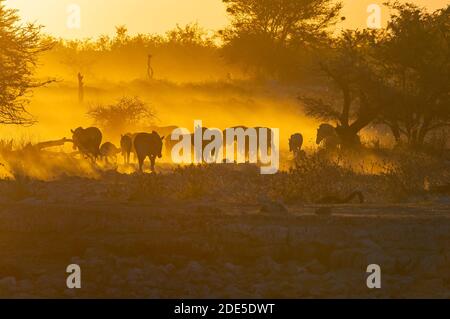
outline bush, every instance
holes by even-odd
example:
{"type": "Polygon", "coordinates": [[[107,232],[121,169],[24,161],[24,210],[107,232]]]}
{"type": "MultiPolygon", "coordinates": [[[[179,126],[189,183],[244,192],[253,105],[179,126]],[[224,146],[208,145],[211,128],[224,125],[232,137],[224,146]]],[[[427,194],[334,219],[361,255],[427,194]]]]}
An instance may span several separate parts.
{"type": "Polygon", "coordinates": [[[91,107],[87,114],[91,118],[96,122],[94,123],[101,128],[108,134],[116,135],[124,132],[131,127],[151,125],[156,117],[155,111],[147,105],[147,104],[137,97],[123,97],[114,104],[108,105],[100,105],[93,107],[91,107]]]}

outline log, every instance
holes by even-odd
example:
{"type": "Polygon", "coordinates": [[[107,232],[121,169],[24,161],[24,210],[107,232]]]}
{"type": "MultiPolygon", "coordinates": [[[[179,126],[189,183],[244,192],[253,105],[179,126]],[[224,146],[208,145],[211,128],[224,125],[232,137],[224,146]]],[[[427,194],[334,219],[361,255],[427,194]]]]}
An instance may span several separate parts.
{"type": "Polygon", "coordinates": [[[35,145],[33,145],[33,147],[39,150],[52,147],[62,146],[66,143],[73,143],[73,140],[65,138],[62,139],[53,141],[48,141],[39,143],[35,145]]]}

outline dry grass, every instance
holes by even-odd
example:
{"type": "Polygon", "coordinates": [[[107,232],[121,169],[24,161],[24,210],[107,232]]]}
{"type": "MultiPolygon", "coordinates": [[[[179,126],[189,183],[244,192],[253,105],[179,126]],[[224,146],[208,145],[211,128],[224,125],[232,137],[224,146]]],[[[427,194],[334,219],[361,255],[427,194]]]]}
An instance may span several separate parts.
{"type": "MultiPolygon", "coordinates": [[[[4,164],[2,188],[3,197],[12,200],[19,200],[34,196],[35,188],[40,187],[51,195],[54,186],[59,188],[67,184],[79,184],[83,186],[83,180],[89,180],[97,199],[108,201],[118,199],[130,201],[168,201],[205,200],[232,203],[259,203],[262,198],[290,203],[313,203],[323,196],[334,196],[343,197],[356,190],[362,191],[369,203],[387,203],[426,199],[425,192],[428,187],[448,183],[450,175],[450,165],[442,158],[402,149],[384,151],[377,149],[368,150],[364,153],[342,155],[331,158],[320,153],[312,153],[294,165],[287,160],[283,165],[293,167],[273,175],[261,175],[257,165],[241,164],[194,165],[179,167],[167,164],[163,173],[141,175],[136,173],[126,174],[118,173],[115,166],[107,167],[91,163],[87,160],[62,152],[50,152],[38,151],[25,147],[13,151],[4,141],[0,150],[0,162],[4,164]]],[[[119,171],[134,171],[129,167],[120,167],[119,171]]]]}

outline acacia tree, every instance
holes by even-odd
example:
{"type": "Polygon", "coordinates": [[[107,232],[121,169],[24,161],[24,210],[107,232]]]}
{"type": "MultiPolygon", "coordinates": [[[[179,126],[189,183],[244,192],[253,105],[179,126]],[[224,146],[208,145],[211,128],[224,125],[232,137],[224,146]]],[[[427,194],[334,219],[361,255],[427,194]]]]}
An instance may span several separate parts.
{"type": "Polygon", "coordinates": [[[33,77],[33,73],[39,53],[50,49],[52,45],[51,41],[43,39],[40,32],[41,27],[33,24],[22,25],[16,10],[6,8],[3,2],[5,0],[0,0],[0,124],[30,125],[35,122],[32,117],[26,109],[29,102],[28,96],[32,89],[42,86],[50,82],[38,82],[33,77]]]}
{"type": "Polygon", "coordinates": [[[450,125],[450,6],[431,13],[414,5],[394,3],[390,5],[396,12],[389,21],[385,36],[379,47],[377,54],[380,73],[396,95],[389,108],[385,109],[380,121],[389,125],[398,141],[404,136],[410,145],[419,146],[423,145],[428,135],[433,131],[450,125]]]}
{"type": "Polygon", "coordinates": [[[166,38],[168,42],[172,44],[176,44],[182,46],[202,46],[206,47],[214,45],[212,39],[204,29],[197,23],[192,23],[184,26],[176,25],[175,29],[169,30],[166,34],[166,38]]]}
{"type": "Polygon", "coordinates": [[[275,76],[293,69],[299,64],[304,55],[305,48],[310,47],[326,39],[328,35],[329,27],[337,21],[342,5],[332,0],[223,0],[231,20],[231,26],[221,32],[224,43],[224,53],[231,61],[240,63],[247,66],[260,73],[268,73],[275,76]]]}
{"type": "Polygon", "coordinates": [[[318,52],[318,66],[327,79],[328,94],[321,93],[321,97],[308,95],[298,97],[303,103],[307,114],[321,120],[336,122],[336,131],[344,147],[353,147],[359,144],[359,132],[373,122],[382,112],[391,99],[391,91],[376,72],[376,65],[372,57],[380,36],[379,32],[370,30],[354,31],[343,31],[341,36],[335,39],[330,39],[329,49],[318,52]]]}
{"type": "Polygon", "coordinates": [[[299,97],[304,103],[308,114],[327,121],[336,120],[336,130],[344,146],[355,145],[358,140],[358,133],[369,124],[379,122],[389,125],[396,140],[400,141],[402,137],[406,137],[409,144],[416,146],[421,146],[430,132],[450,125],[450,21],[449,17],[450,7],[430,13],[411,4],[401,4],[395,3],[390,5],[396,12],[391,18],[386,29],[378,31],[345,31],[339,38],[331,40],[330,48],[323,54],[318,54],[320,70],[331,80],[332,86],[339,95],[330,97],[331,102],[327,102],[322,98],[307,96],[299,97]]]}

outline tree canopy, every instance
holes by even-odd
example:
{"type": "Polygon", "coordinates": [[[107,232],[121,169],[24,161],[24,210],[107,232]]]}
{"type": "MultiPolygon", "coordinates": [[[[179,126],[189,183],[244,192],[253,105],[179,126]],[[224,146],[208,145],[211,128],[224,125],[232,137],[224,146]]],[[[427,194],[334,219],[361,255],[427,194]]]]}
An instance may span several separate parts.
{"type": "Polygon", "coordinates": [[[304,57],[303,50],[313,47],[327,39],[331,26],[337,21],[342,5],[332,0],[223,0],[231,20],[231,26],[221,32],[225,44],[224,51],[225,56],[231,60],[251,67],[261,74],[266,73],[272,75],[283,76],[298,65],[304,57]]]}
{"type": "Polygon", "coordinates": [[[450,51],[450,31],[449,7],[430,13],[423,9],[411,4],[394,3],[390,5],[394,12],[389,21],[387,28],[379,30],[346,30],[339,37],[329,38],[329,44],[322,50],[317,50],[317,63],[321,71],[329,80],[330,92],[319,97],[308,95],[300,97],[308,114],[325,121],[335,121],[337,132],[344,144],[354,144],[360,131],[369,125],[375,123],[384,123],[390,127],[395,138],[399,143],[404,137],[410,145],[422,146],[428,134],[434,130],[450,125],[450,51]]]}
{"type": "Polygon", "coordinates": [[[377,53],[378,70],[380,74],[392,90],[396,93],[395,98],[390,101],[390,105],[383,114],[381,120],[392,128],[399,140],[403,135],[411,145],[422,145],[427,135],[434,130],[450,125],[450,6],[430,13],[423,9],[411,4],[402,4],[394,3],[391,7],[397,11],[389,21],[386,33],[379,45],[377,53]]]}
{"type": "Polygon", "coordinates": [[[94,120],[95,124],[102,128],[105,132],[113,134],[117,132],[123,132],[128,128],[149,125],[155,120],[156,115],[153,109],[152,109],[143,101],[137,97],[123,97],[116,102],[116,103],[108,105],[98,105],[90,108],[87,114],[90,118],[94,120]]]}
{"type": "Polygon", "coordinates": [[[21,24],[16,10],[6,8],[2,0],[0,0],[0,124],[12,124],[23,125],[32,124],[34,120],[26,109],[29,101],[29,95],[32,89],[44,85],[45,83],[36,81],[33,77],[33,73],[38,54],[51,48],[52,43],[43,39],[40,32],[41,27],[33,24],[21,24]]]}

